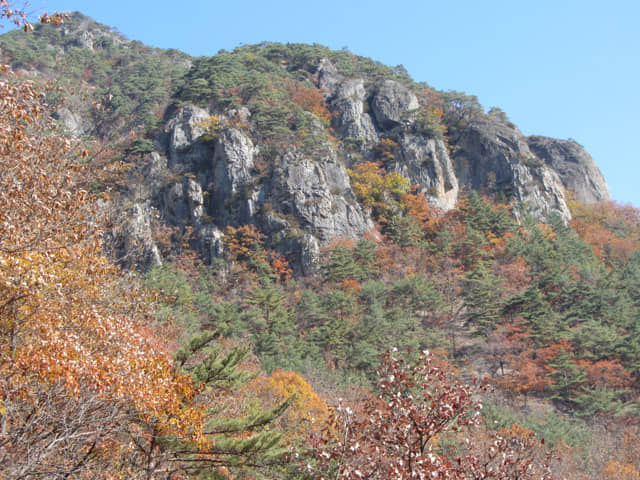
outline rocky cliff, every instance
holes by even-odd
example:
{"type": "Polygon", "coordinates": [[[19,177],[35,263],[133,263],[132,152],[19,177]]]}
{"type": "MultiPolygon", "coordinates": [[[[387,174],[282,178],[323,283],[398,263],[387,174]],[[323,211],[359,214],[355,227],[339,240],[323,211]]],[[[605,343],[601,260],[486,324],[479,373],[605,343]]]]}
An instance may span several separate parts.
{"type": "Polygon", "coordinates": [[[393,69],[345,51],[337,52],[315,45],[285,45],[268,43],[244,47],[209,58],[192,59],[181,53],[146,49],[79,15],[75,15],[69,25],[57,33],[49,27],[39,28],[34,35],[53,44],[52,50],[106,64],[110,74],[86,71],[81,75],[43,57],[38,68],[26,42],[5,35],[0,47],[24,69],[27,64],[60,78],[67,75],[93,95],[90,105],[79,106],[79,98],[57,108],[57,115],[72,134],[95,134],[105,142],[129,131],[121,156],[138,166],[138,175],[131,176],[120,209],[121,228],[113,235],[115,251],[133,265],[131,244],[138,246],[138,263],[148,266],[162,261],[151,239],[150,212],[171,228],[191,227],[204,258],[209,261],[222,254],[222,229],[252,223],[265,235],[267,245],[286,255],[299,271],[311,272],[319,248],[338,238],[359,238],[374,227],[371,210],[356,198],[349,172],[363,162],[376,162],[384,171],[398,173],[433,206],[443,210],[452,209],[464,193],[474,190],[512,204],[517,215],[532,215],[542,219],[551,212],[569,220],[568,193],[584,203],[608,200],[608,187],[593,159],[575,142],[523,135],[498,109],[486,113],[473,97],[453,92],[438,92],[414,81],[401,69],[393,69]],[[157,75],[159,68],[171,74],[157,75]]]}
{"type": "Polygon", "coordinates": [[[313,252],[337,238],[358,238],[373,227],[370,212],[357,202],[347,170],[362,161],[378,159],[377,150],[384,138],[392,147],[383,163],[386,169],[401,174],[436,207],[447,211],[455,206],[461,192],[474,190],[509,201],[519,215],[530,214],[542,218],[553,211],[567,221],[571,216],[565,198],[569,191],[584,203],[608,199],[607,186],[591,157],[575,142],[524,136],[517,128],[500,116],[478,114],[465,123],[442,129],[451,136],[422,130],[418,126],[421,103],[409,86],[392,79],[374,82],[366,78],[350,78],[340,74],[330,59],[322,58],[310,73],[330,112],[330,123],[324,125],[317,119],[318,128],[330,130],[334,140],[319,139],[323,149],[307,149],[290,139],[275,148],[254,125],[250,106],[243,111],[244,127],[232,126],[238,108],[221,109],[216,105],[204,108],[188,104],[179,107],[166,121],[163,133],[157,138],[158,156],[167,157],[167,173],[191,176],[166,185],[154,196],[166,219],[174,224],[193,224],[205,237],[227,225],[254,224],[266,235],[270,246],[281,249],[302,271],[312,271],[313,252]],[[202,126],[213,116],[220,121],[214,140],[208,138],[202,126]]]}

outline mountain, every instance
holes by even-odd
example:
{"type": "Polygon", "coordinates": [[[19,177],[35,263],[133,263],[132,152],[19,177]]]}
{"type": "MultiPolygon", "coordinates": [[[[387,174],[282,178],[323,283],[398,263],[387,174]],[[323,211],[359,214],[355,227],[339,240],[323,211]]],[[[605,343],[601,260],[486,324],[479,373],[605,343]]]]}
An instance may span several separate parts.
{"type": "Polygon", "coordinates": [[[349,172],[367,162],[375,162],[387,173],[395,172],[408,180],[408,186],[425,195],[431,205],[444,211],[453,209],[463,192],[476,191],[511,204],[518,216],[530,214],[540,219],[555,213],[568,222],[567,194],[584,203],[609,200],[608,186],[590,155],[578,143],[541,137],[525,137],[498,108],[485,113],[475,97],[455,92],[438,92],[426,84],[413,81],[401,68],[391,68],[345,51],[333,51],[318,45],[262,43],[196,60],[175,50],[163,51],[129,41],[115,31],[77,13],[60,29],[41,25],[29,37],[11,32],[0,40],[2,58],[24,74],[56,79],[50,102],[59,102],[56,115],[72,134],[96,136],[120,149],[122,159],[136,170],[120,188],[129,202],[135,203],[120,220],[129,226],[113,236],[118,256],[147,267],[162,260],[146,229],[153,206],[169,226],[192,226],[203,256],[209,263],[220,255],[221,230],[230,225],[255,224],[267,238],[267,244],[284,254],[298,271],[313,272],[319,248],[338,238],[360,238],[375,225],[376,211],[355,194],[349,172]],[[137,252],[127,251],[130,244],[143,245],[137,252]]]}
{"type": "Polygon", "coordinates": [[[18,385],[0,402],[0,416],[15,439],[2,461],[16,471],[34,461],[47,472],[59,472],[61,458],[73,476],[142,472],[149,478],[250,476],[254,466],[263,478],[299,478],[302,464],[313,478],[322,478],[345,447],[311,460],[307,451],[336,438],[327,403],[341,404],[345,431],[359,432],[346,465],[359,467],[361,449],[377,473],[392,464],[403,434],[423,427],[402,413],[426,408],[420,418],[456,428],[473,419],[482,425],[470,436],[444,431],[417,446],[448,468],[487,453],[488,458],[460,468],[460,478],[503,459],[504,477],[540,478],[550,464],[561,478],[609,478],[621,471],[638,477],[640,394],[640,211],[609,202],[607,185],[590,155],[574,141],[523,135],[499,108],[485,111],[473,95],[440,91],[413,81],[402,67],[388,67],[351,53],[315,45],[263,43],[196,59],[177,51],[148,48],[76,12],[62,27],[38,25],[32,34],[13,32],[0,37],[0,55],[17,73],[2,69],[4,170],[2,240],[4,363],[8,384],[18,385]],[[75,443],[61,443],[54,463],[38,455],[49,450],[43,425],[71,433],[75,443]],[[66,413],[84,433],[103,429],[104,444],[68,429],[66,413]],[[483,419],[465,414],[476,396],[484,402],[483,419]],[[88,422],[84,405],[110,390],[88,422]],[[101,414],[115,400],[122,417],[101,414]],[[61,396],[57,381],[64,377],[73,388],[61,396]],[[388,457],[378,455],[381,437],[388,457]]]}

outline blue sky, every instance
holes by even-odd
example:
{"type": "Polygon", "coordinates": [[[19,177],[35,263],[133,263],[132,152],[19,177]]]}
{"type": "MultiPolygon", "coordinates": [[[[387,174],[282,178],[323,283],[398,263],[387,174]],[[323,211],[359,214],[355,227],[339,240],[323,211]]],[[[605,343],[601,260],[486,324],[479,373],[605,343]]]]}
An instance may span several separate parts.
{"type": "Polygon", "coordinates": [[[335,49],[346,47],[354,53],[371,57],[388,65],[404,65],[414,79],[442,90],[457,90],[476,95],[484,107],[500,107],[524,133],[575,139],[589,151],[605,175],[613,199],[640,207],[640,146],[636,141],[640,135],[640,3],[636,0],[538,0],[534,2],[489,0],[385,0],[266,1],[164,0],[31,0],[33,11],[80,11],[100,22],[115,27],[126,36],[156,47],[176,48],[193,55],[214,55],[218,50],[265,41],[319,43],[335,49]]]}

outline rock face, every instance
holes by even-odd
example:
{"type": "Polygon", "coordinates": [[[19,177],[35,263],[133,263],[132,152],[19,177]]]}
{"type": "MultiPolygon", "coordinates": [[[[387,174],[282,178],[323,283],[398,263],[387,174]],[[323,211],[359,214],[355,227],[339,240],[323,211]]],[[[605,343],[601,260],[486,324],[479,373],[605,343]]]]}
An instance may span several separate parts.
{"type": "MultiPolygon", "coordinates": [[[[374,227],[368,213],[358,202],[352,190],[347,168],[358,162],[383,159],[386,169],[400,173],[438,209],[447,210],[454,208],[462,191],[476,190],[512,204],[517,215],[530,214],[540,218],[554,212],[567,222],[571,216],[564,196],[567,190],[575,191],[578,200],[588,202],[608,199],[607,186],[592,158],[577,143],[538,137],[526,137],[504,117],[477,112],[463,123],[457,124],[447,141],[431,129],[421,129],[417,113],[421,107],[417,97],[407,86],[394,80],[372,81],[365,78],[345,78],[329,59],[319,59],[310,73],[331,113],[331,133],[327,135],[322,120],[307,111],[309,121],[304,128],[314,140],[311,145],[294,141],[296,134],[276,145],[263,137],[252,121],[252,112],[246,107],[212,111],[188,105],[172,111],[155,143],[160,147],[148,156],[146,171],[148,182],[140,191],[148,192],[144,205],[155,205],[168,223],[177,228],[192,227],[204,259],[211,263],[224,256],[223,228],[253,223],[265,237],[267,246],[283,253],[297,272],[307,274],[317,270],[320,248],[339,238],[359,238],[374,227]],[[220,120],[220,129],[204,136],[204,125],[214,113],[220,120]]],[[[149,266],[160,261],[145,229],[145,208],[141,206],[131,213],[119,245],[144,245],[139,261],[149,266]]]]}
{"type": "Polygon", "coordinates": [[[146,271],[156,265],[162,265],[162,260],[159,250],[152,238],[151,225],[151,211],[140,204],[134,204],[131,208],[121,213],[114,223],[117,227],[108,232],[107,245],[114,249],[114,254],[122,266],[129,269],[136,268],[146,271]]]}
{"type": "MultiPolygon", "coordinates": [[[[355,199],[345,166],[338,161],[335,151],[327,146],[325,155],[315,158],[293,147],[270,159],[267,167],[260,148],[256,146],[247,133],[235,128],[221,128],[215,142],[200,142],[203,131],[200,125],[211,116],[205,109],[187,106],[178,111],[168,120],[161,140],[168,158],[165,168],[166,178],[181,174],[182,179],[162,186],[156,196],[163,215],[169,223],[180,226],[191,225],[195,227],[203,255],[209,261],[222,256],[222,226],[252,223],[257,225],[267,237],[267,242],[287,255],[299,271],[313,272],[319,259],[319,248],[339,237],[359,238],[374,225],[355,199]]],[[[150,157],[149,175],[156,178],[162,166],[163,152],[153,152],[150,157]]],[[[371,120],[362,130],[376,133],[371,120]]],[[[364,94],[362,86],[356,85],[348,89],[364,94]]],[[[359,119],[367,118],[361,107],[359,119]]],[[[222,118],[237,117],[228,112],[222,118]]]]}
{"type": "Polygon", "coordinates": [[[199,224],[203,211],[203,194],[201,186],[197,182],[192,179],[187,178],[183,182],[175,183],[165,191],[164,198],[164,212],[173,223],[182,224],[189,222],[199,224]]]}
{"type": "MultiPolygon", "coordinates": [[[[566,191],[572,191],[580,202],[594,202],[609,199],[608,187],[592,158],[577,143],[534,136],[525,138],[500,109],[485,112],[473,97],[435,92],[425,84],[414,83],[402,68],[390,68],[347,52],[332,52],[322,46],[269,44],[240,47],[217,58],[196,60],[179,52],[144,47],[75,12],[60,28],[25,44],[35,51],[48,41],[42,66],[22,64],[14,41],[2,42],[2,60],[13,63],[27,76],[52,76],[75,86],[54,115],[70,134],[95,136],[106,143],[117,138],[132,168],[129,182],[118,180],[120,211],[111,240],[123,264],[149,266],[161,261],[151,236],[150,219],[157,217],[175,231],[194,232],[188,236],[210,263],[223,256],[223,228],[252,223],[265,236],[267,247],[279,250],[303,273],[316,269],[319,249],[339,237],[358,238],[373,227],[368,210],[358,203],[346,169],[371,160],[406,177],[410,185],[425,195],[430,204],[442,210],[454,209],[461,193],[476,190],[511,204],[517,215],[530,213],[540,218],[555,212],[568,221],[566,191]],[[49,63],[50,54],[60,55],[80,49],[87,60],[82,78],[67,82],[68,68],[49,63]],[[153,138],[133,138],[141,131],[160,132],[153,138]],[[166,112],[161,125],[157,125],[156,112],[166,112]],[[108,77],[113,88],[98,84],[108,77]],[[147,79],[131,73],[146,72],[147,79]]],[[[49,26],[36,27],[33,37],[46,33],[49,26]]]]}
{"type": "Polygon", "coordinates": [[[371,106],[373,112],[377,123],[381,129],[390,130],[401,125],[407,121],[407,117],[410,112],[418,109],[420,105],[415,94],[405,87],[397,82],[392,80],[386,80],[379,88],[374,97],[371,106]]]}
{"type": "Polygon", "coordinates": [[[365,89],[363,79],[343,82],[337,89],[335,96],[330,105],[333,111],[336,112],[334,123],[335,128],[342,136],[360,139],[368,143],[375,143],[379,141],[379,137],[374,125],[370,114],[365,112],[365,108],[367,93],[365,89]]]}
{"type": "Polygon", "coordinates": [[[418,135],[408,134],[402,137],[399,144],[401,148],[400,154],[396,160],[394,170],[409,179],[412,185],[418,185],[421,192],[425,194],[430,203],[443,210],[448,210],[454,208],[458,197],[459,190],[457,178],[445,144],[441,139],[426,138],[418,135]]]}
{"type": "Polygon", "coordinates": [[[460,133],[456,143],[455,169],[459,184],[464,186],[468,189],[501,196],[516,204],[521,204],[534,215],[541,217],[552,212],[559,214],[565,220],[570,220],[570,213],[565,201],[564,187],[557,173],[533,154],[525,138],[518,129],[507,124],[493,119],[480,119],[472,122],[460,133]]]}
{"type": "Polygon", "coordinates": [[[165,129],[168,135],[168,149],[167,154],[170,162],[170,166],[173,170],[180,165],[187,165],[207,157],[210,153],[210,148],[206,145],[197,141],[204,132],[204,130],[201,124],[210,118],[210,114],[204,109],[193,106],[188,106],[179,110],[178,113],[167,122],[165,129]]]}
{"type": "Polygon", "coordinates": [[[63,126],[71,135],[80,137],[93,129],[93,125],[76,112],[72,112],[68,107],[62,107],[54,114],[54,118],[60,121],[63,126]]]}
{"type": "Polygon", "coordinates": [[[609,190],[603,175],[591,157],[580,144],[574,141],[554,139],[540,136],[532,136],[527,139],[529,147],[535,155],[558,174],[566,190],[572,191],[575,195],[577,200],[584,203],[591,203],[609,200],[609,190]]]}
{"type": "Polygon", "coordinates": [[[221,133],[216,143],[212,161],[213,179],[213,187],[209,193],[212,199],[211,209],[213,215],[227,223],[234,223],[234,219],[243,223],[250,223],[255,210],[255,204],[251,197],[251,185],[255,175],[254,164],[255,147],[250,139],[238,130],[232,129],[221,133]]]}
{"type": "Polygon", "coordinates": [[[373,227],[373,225],[356,201],[351,189],[348,175],[344,166],[338,163],[335,157],[326,157],[318,160],[314,160],[292,152],[287,152],[277,162],[270,180],[267,192],[271,203],[277,211],[285,215],[293,215],[298,221],[303,231],[310,233],[318,239],[321,245],[325,245],[335,238],[346,237],[358,238],[373,227]]]}
{"type": "Polygon", "coordinates": [[[342,77],[340,76],[336,67],[328,58],[322,58],[319,62],[316,72],[317,83],[319,88],[325,93],[325,96],[331,95],[342,77]]]}

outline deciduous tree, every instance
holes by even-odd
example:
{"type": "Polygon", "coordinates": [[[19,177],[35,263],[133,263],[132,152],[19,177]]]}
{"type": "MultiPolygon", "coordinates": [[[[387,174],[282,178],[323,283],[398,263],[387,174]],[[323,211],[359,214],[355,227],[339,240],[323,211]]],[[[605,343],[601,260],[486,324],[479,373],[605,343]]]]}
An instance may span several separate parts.
{"type": "Polygon", "coordinates": [[[335,420],[336,437],[328,438],[317,454],[318,465],[309,467],[319,478],[356,479],[477,479],[481,478],[504,479],[550,479],[551,475],[544,462],[537,462],[533,450],[538,444],[531,432],[510,432],[504,435],[487,436],[488,441],[480,443],[480,437],[473,437],[474,428],[478,423],[481,406],[474,398],[479,388],[460,382],[450,366],[427,352],[423,352],[416,362],[403,361],[397,352],[386,352],[379,369],[376,393],[366,397],[353,407],[343,405],[338,408],[335,420]],[[453,442],[453,446],[443,448],[446,442],[453,442]]]}

